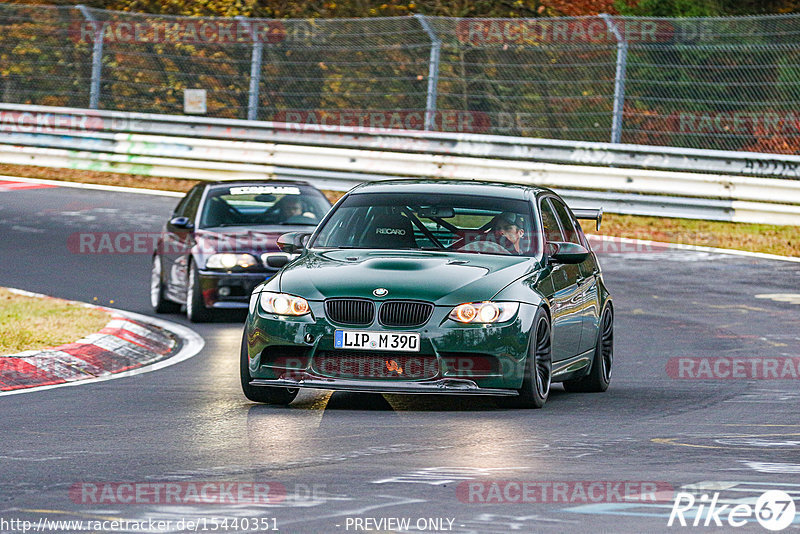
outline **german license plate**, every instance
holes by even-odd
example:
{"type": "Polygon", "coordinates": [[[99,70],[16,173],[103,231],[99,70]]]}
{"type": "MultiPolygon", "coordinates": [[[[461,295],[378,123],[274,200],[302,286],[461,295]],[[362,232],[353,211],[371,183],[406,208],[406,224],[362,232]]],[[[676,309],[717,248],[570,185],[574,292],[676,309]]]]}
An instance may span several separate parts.
{"type": "Polygon", "coordinates": [[[419,352],[420,348],[420,334],[416,333],[398,332],[382,332],[366,331],[336,330],[334,337],[334,348],[341,349],[419,352]]]}

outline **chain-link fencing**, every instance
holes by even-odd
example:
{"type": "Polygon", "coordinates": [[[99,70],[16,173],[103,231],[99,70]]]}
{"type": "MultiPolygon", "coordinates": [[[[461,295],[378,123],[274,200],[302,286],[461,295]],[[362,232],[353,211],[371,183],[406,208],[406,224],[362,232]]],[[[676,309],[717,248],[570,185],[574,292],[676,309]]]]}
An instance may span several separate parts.
{"type": "Polygon", "coordinates": [[[718,149],[797,153],[800,146],[800,113],[795,110],[800,99],[800,15],[750,17],[661,19],[605,16],[549,19],[461,19],[417,16],[393,18],[286,20],[178,17],[117,12],[75,7],[53,7],[0,4],[0,101],[174,114],[183,114],[186,89],[205,89],[205,116],[364,127],[371,129],[398,128],[718,149]]]}

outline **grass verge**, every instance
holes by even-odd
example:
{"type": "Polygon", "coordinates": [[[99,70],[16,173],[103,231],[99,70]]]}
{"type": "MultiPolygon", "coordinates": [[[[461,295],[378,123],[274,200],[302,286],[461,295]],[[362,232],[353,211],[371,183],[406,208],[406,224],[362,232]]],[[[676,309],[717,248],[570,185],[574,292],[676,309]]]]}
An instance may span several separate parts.
{"type": "Polygon", "coordinates": [[[18,295],[0,287],[0,355],[14,354],[23,351],[57,346],[75,341],[89,334],[99,331],[109,322],[111,315],[104,311],[85,307],[79,304],[55,299],[41,298],[18,295]]]}
{"type": "MultiPolygon", "coordinates": [[[[607,212],[604,216],[600,234],[611,236],[743,250],[789,256],[800,257],[800,228],[792,226],[720,222],[688,219],[649,217],[611,214],[607,212]]],[[[186,192],[198,181],[180,179],[67,169],[53,169],[41,167],[2,164],[0,168],[0,173],[5,175],[142,188],[186,192]]],[[[323,191],[332,203],[344,193],[333,191],[323,191]]],[[[588,231],[590,225],[584,224],[588,231]]]]}
{"type": "Polygon", "coordinates": [[[788,256],[800,257],[800,227],[790,226],[723,222],[688,219],[649,217],[613,214],[604,214],[600,233],[612,236],[705,246],[719,248],[734,249],[788,256]]]}

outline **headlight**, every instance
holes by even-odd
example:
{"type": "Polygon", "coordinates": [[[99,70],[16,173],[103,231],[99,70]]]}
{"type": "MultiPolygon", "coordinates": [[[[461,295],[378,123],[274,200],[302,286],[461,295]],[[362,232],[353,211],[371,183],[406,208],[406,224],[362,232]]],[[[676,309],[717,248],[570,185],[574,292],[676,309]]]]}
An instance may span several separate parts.
{"type": "Polygon", "coordinates": [[[259,299],[261,309],[268,313],[272,313],[280,315],[299,316],[309,313],[310,309],[308,302],[303,298],[282,293],[262,292],[259,299]]]}
{"type": "Polygon", "coordinates": [[[245,268],[249,268],[257,265],[257,261],[254,256],[247,254],[220,253],[222,254],[214,254],[209,257],[206,263],[206,268],[211,269],[231,269],[236,267],[245,268]]]}
{"type": "Polygon", "coordinates": [[[519,303],[513,302],[499,302],[485,301],[483,302],[477,302],[460,304],[453,309],[448,316],[451,320],[462,323],[493,323],[509,321],[517,312],[519,307],[519,303]]]}

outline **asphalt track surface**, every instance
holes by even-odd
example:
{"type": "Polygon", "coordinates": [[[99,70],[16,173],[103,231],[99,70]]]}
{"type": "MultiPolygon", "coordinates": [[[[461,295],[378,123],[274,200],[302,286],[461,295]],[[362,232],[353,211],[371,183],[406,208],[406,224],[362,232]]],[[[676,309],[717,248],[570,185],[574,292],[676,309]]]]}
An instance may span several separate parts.
{"type": "MultiPolygon", "coordinates": [[[[1,520],[172,520],[166,531],[177,532],[179,519],[205,520],[229,518],[231,522],[216,532],[252,530],[233,526],[232,518],[275,518],[280,532],[327,533],[362,531],[354,519],[409,518],[414,533],[419,519],[443,519],[444,528],[432,532],[731,532],[733,527],[666,527],[673,501],[659,503],[582,502],[579,490],[593,481],[645,481],[693,491],[751,503],[766,489],[800,490],[800,422],[798,380],[690,380],[670,378],[665,368],[672,357],[755,357],[800,356],[800,301],[782,302],[754,295],[800,293],[800,264],[697,252],[673,251],[654,253],[645,251],[601,255],[606,282],[614,295],[617,313],[614,377],[605,394],[567,394],[557,386],[543,411],[504,410],[485,398],[384,396],[305,390],[289,408],[255,405],[242,397],[237,374],[242,315],[212,324],[191,326],[207,341],[204,350],[193,358],[163,370],[108,382],[0,397],[0,531],[21,532],[1,520]],[[270,505],[231,504],[92,503],[68,492],[79,483],[270,482],[285,486],[286,498],[270,505]],[[483,504],[458,491],[464,483],[510,481],[569,483],[568,501],[483,504]]],[[[81,231],[158,232],[177,199],[64,188],[0,191],[0,284],[148,314],[149,255],[143,254],[79,254],[67,248],[68,236],[81,231]]],[[[737,532],[768,532],[752,519],[737,532]]],[[[360,523],[377,531],[394,531],[385,524],[360,523]]],[[[188,325],[185,317],[174,315],[165,318],[188,325]]],[[[612,491],[604,501],[619,501],[612,491]]]]}

